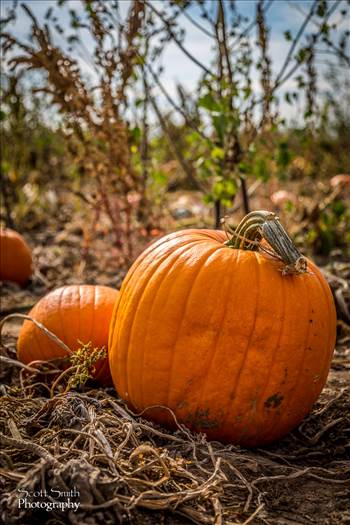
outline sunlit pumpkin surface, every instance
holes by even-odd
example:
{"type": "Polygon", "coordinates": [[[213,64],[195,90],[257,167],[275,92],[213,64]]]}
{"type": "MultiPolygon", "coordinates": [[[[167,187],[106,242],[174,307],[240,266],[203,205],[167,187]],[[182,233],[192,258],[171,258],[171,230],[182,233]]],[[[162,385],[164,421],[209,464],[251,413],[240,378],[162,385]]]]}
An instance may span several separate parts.
{"type": "MultiPolygon", "coordinates": [[[[108,330],[115,302],[120,292],[112,288],[104,286],[84,285],[70,285],[54,290],[41,299],[29,312],[29,316],[41,323],[58,337],[73,351],[77,350],[81,345],[80,341],[85,344],[91,341],[93,347],[107,347],[108,341],[108,330]]],[[[27,364],[34,360],[46,360],[67,356],[65,350],[52,340],[30,321],[25,321],[20,332],[17,345],[18,359],[27,364]]],[[[94,378],[104,385],[110,383],[110,376],[108,358],[96,362],[94,378]]]]}
{"type": "Polygon", "coordinates": [[[224,232],[205,230],[185,230],[168,235],[149,247],[135,262],[125,278],[113,316],[110,329],[109,354],[112,377],[119,395],[137,412],[147,409],[143,415],[166,426],[174,426],[172,417],[166,409],[149,407],[159,405],[171,408],[178,421],[197,431],[205,432],[209,438],[252,446],[268,443],[286,434],[308,414],[326,382],[335,343],[336,319],[335,308],[330,290],[320,270],[309,260],[307,274],[282,276],[283,264],[266,254],[229,248],[223,244],[227,240],[224,232]]]}

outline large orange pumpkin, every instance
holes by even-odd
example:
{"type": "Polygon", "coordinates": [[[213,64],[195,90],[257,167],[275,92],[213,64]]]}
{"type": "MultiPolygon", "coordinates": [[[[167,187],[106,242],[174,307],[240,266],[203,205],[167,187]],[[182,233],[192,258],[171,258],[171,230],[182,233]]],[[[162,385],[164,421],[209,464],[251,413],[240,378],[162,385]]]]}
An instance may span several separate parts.
{"type": "Polygon", "coordinates": [[[16,282],[23,286],[27,282],[32,273],[32,262],[31,251],[28,245],[22,236],[18,233],[8,228],[0,229],[0,280],[6,280],[16,282]]]}
{"type": "Polygon", "coordinates": [[[227,247],[227,236],[221,231],[190,229],[165,236],[143,252],[130,269],[122,286],[110,326],[109,355],[112,378],[119,395],[137,412],[145,410],[144,415],[164,425],[171,425],[172,418],[167,410],[155,406],[170,407],[178,421],[197,431],[205,432],[210,438],[248,446],[255,446],[270,442],[286,434],[301,421],[310,410],[325,384],[334,347],[336,319],[334,303],[329,287],[320,270],[309,260],[307,273],[289,275],[282,271],[283,265],[279,260],[265,253],[227,247]]]}
{"type": "MultiPolygon", "coordinates": [[[[58,337],[73,351],[77,350],[81,345],[78,340],[85,344],[91,341],[93,347],[107,347],[109,325],[114,307],[119,291],[105,286],[83,285],[70,285],[54,290],[41,299],[29,312],[29,316],[41,323],[58,337]]],[[[18,359],[27,364],[34,360],[46,360],[67,356],[66,352],[30,321],[25,321],[20,331],[17,347],[18,359]]],[[[103,384],[111,383],[108,360],[106,357],[95,364],[94,378],[103,384]]]]}

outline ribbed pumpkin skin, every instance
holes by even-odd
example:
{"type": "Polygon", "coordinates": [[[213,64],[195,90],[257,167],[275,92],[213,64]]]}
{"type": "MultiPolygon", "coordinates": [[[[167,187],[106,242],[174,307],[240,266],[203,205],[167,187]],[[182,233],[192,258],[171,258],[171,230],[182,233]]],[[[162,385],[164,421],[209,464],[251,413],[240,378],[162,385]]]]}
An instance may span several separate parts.
{"type": "MultiPolygon", "coordinates": [[[[209,438],[249,446],[255,446],[270,442],[286,434],[308,414],[326,382],[335,342],[336,317],[333,299],[327,283],[316,266],[308,260],[310,274],[281,276],[281,262],[259,253],[232,249],[223,245],[226,238],[224,232],[205,230],[187,230],[168,235],[149,247],[135,262],[125,278],[111,323],[109,345],[110,368],[114,384],[120,396],[137,412],[157,404],[171,408],[180,422],[197,431],[205,432],[209,438]]],[[[145,411],[144,416],[169,426],[172,420],[165,409],[153,408],[145,411]]]]}
{"type": "MultiPolygon", "coordinates": [[[[54,290],[41,299],[32,309],[28,315],[41,323],[57,336],[73,351],[77,350],[80,346],[77,340],[87,343],[91,341],[94,347],[107,347],[109,325],[115,303],[119,294],[117,290],[105,286],[83,285],[70,285],[54,290]]],[[[25,321],[20,331],[17,346],[17,352],[19,360],[26,363],[36,360],[47,360],[68,355],[65,351],[53,341],[30,321],[25,321]]],[[[102,384],[111,384],[108,358],[96,362],[94,378],[102,384]]]]}
{"type": "Polygon", "coordinates": [[[0,280],[6,280],[16,282],[23,286],[27,282],[32,273],[32,262],[31,251],[28,245],[22,236],[18,233],[10,229],[5,228],[0,230],[0,280]]]}

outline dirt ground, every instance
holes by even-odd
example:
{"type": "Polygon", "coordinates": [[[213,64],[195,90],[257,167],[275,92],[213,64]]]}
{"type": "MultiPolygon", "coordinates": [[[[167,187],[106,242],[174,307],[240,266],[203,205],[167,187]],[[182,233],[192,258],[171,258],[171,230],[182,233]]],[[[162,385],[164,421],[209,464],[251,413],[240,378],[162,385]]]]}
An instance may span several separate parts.
{"type": "MultiPolygon", "coordinates": [[[[308,418],[294,431],[278,443],[259,449],[248,450],[215,442],[207,442],[204,436],[192,434],[182,427],[171,433],[130,413],[118,398],[113,388],[98,388],[92,383],[64,394],[58,390],[50,397],[45,382],[53,379],[40,366],[36,372],[26,370],[16,362],[16,338],[20,325],[18,320],[9,320],[3,329],[0,378],[1,384],[0,427],[2,449],[0,455],[1,518],[5,524],[33,525],[44,523],[52,525],[67,523],[87,525],[125,523],[136,524],[185,524],[189,523],[223,525],[271,524],[285,525],[308,524],[323,525],[350,524],[350,328],[344,312],[349,306],[350,263],[330,259],[324,269],[336,296],[339,316],[337,345],[331,370],[326,387],[308,418]],[[71,500],[79,501],[79,510],[49,510],[38,508],[19,508],[19,496],[24,489],[29,491],[33,501],[40,501],[40,491],[67,491],[76,486],[79,497],[72,495],[71,500]]],[[[25,290],[9,283],[2,285],[1,315],[17,312],[26,313],[37,300],[51,289],[67,283],[96,283],[119,287],[127,269],[118,259],[108,240],[102,236],[94,241],[93,251],[84,258],[81,253],[82,231],[78,224],[69,224],[66,228],[32,232],[28,239],[34,248],[36,272],[25,290]]]]}

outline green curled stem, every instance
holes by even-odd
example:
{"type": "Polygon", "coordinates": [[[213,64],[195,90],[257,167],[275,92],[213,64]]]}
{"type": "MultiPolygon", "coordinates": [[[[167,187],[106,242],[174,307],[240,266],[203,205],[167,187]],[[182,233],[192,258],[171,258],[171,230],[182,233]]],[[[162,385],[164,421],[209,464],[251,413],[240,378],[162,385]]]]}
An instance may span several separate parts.
{"type": "Polygon", "coordinates": [[[306,259],[297,248],[280,222],[279,218],[275,213],[263,210],[257,210],[249,213],[241,220],[236,229],[226,225],[227,230],[232,236],[230,240],[226,242],[226,245],[234,249],[251,250],[259,250],[263,238],[273,250],[273,254],[286,264],[281,272],[284,274],[301,274],[307,272],[307,263],[306,259]]]}

